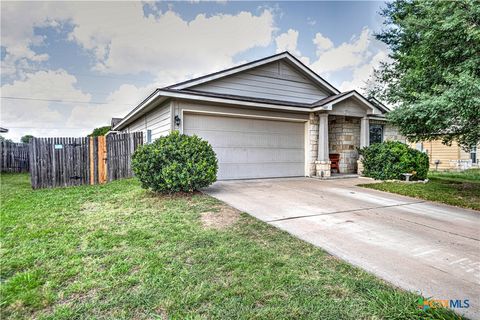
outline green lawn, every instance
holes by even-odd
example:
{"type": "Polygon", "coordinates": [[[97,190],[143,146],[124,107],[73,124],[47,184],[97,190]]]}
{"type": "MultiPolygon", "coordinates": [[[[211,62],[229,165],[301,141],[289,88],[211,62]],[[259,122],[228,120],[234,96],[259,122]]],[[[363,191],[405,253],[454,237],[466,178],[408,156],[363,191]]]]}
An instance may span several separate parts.
{"type": "Polygon", "coordinates": [[[372,184],[365,184],[361,186],[378,190],[390,192],[422,199],[439,202],[455,206],[480,210],[480,169],[471,169],[461,172],[433,172],[429,173],[429,182],[425,184],[421,183],[410,184],[399,182],[384,182],[372,184]]]}
{"type": "Polygon", "coordinates": [[[396,289],[371,275],[333,257],[318,249],[245,214],[240,214],[211,197],[201,194],[189,196],[160,196],[142,190],[134,179],[113,182],[107,185],[31,191],[27,175],[1,175],[1,319],[100,319],[190,319],[194,318],[247,319],[452,319],[453,312],[443,309],[431,309],[425,312],[417,308],[417,295],[396,289]]]}

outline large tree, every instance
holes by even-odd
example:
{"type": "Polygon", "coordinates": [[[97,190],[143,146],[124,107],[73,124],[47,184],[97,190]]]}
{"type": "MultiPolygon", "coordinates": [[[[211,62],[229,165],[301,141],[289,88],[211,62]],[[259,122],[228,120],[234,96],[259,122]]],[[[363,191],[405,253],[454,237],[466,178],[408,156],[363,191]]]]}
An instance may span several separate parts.
{"type": "Polygon", "coordinates": [[[466,151],[480,140],[480,2],[474,1],[397,0],[387,4],[381,13],[385,20],[385,28],[375,36],[391,49],[391,61],[384,63],[375,75],[374,86],[370,88],[370,94],[375,94],[397,107],[389,115],[389,119],[400,128],[401,132],[414,141],[442,139],[447,145],[456,140],[466,151]]]}

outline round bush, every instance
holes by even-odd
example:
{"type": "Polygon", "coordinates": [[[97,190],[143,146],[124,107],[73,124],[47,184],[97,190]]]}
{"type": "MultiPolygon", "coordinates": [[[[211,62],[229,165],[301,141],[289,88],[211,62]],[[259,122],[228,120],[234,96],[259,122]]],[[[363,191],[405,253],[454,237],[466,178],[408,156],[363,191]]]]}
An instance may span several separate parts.
{"type": "Polygon", "coordinates": [[[405,144],[397,141],[390,141],[386,142],[373,144],[368,147],[362,148],[359,152],[363,157],[362,161],[364,168],[363,175],[369,177],[380,180],[399,179],[404,179],[403,173],[410,173],[414,175],[409,179],[416,180],[421,180],[426,179],[429,168],[429,159],[427,154],[411,148],[405,144]]]}
{"type": "Polygon", "coordinates": [[[168,193],[179,192],[191,192],[210,185],[215,182],[218,168],[216,156],[210,144],[196,136],[187,136],[174,131],[167,136],[156,139],[153,143],[140,146],[133,155],[132,160],[132,169],[136,176],[141,182],[143,188],[150,189],[156,192],[168,193]]]}

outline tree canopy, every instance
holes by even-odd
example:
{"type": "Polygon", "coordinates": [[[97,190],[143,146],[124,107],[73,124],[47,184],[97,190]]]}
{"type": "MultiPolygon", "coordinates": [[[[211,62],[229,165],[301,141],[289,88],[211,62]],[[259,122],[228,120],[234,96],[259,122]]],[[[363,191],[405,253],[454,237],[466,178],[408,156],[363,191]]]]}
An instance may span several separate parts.
{"type": "Polygon", "coordinates": [[[102,126],[104,127],[95,128],[92,133],[87,136],[91,136],[95,137],[98,136],[102,136],[109,132],[111,130],[111,126],[102,126]]]}
{"type": "Polygon", "coordinates": [[[32,135],[25,135],[21,137],[21,141],[22,143],[26,143],[28,144],[33,137],[34,139],[34,136],[32,135]]]}
{"type": "Polygon", "coordinates": [[[456,141],[466,150],[480,141],[480,5],[478,1],[397,0],[387,4],[381,13],[385,20],[385,27],[376,37],[387,45],[391,51],[390,55],[391,61],[383,63],[380,69],[376,71],[373,84],[368,93],[378,96],[396,107],[388,116],[392,123],[398,126],[401,132],[413,141],[440,139],[447,144],[456,141]]]}

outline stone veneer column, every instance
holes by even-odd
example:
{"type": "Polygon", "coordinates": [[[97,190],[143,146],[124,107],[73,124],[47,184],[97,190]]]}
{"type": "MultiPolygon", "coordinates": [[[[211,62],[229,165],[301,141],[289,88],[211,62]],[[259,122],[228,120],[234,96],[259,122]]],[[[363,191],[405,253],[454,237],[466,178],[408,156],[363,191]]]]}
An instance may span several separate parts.
{"type": "MultiPolygon", "coordinates": [[[[360,148],[363,148],[369,146],[369,120],[367,116],[366,116],[361,119],[360,124],[360,148]]],[[[363,170],[363,165],[361,155],[357,161],[357,173],[362,176],[363,170]]]]}
{"type": "Polygon", "coordinates": [[[318,147],[318,114],[312,112],[309,114],[309,118],[308,131],[310,144],[309,145],[309,155],[308,160],[309,176],[312,177],[316,175],[316,165],[315,163],[317,159],[318,147]]]}
{"type": "Polygon", "coordinates": [[[328,113],[319,113],[318,138],[318,148],[317,161],[315,161],[316,171],[316,176],[322,178],[331,176],[331,163],[329,159],[328,130],[328,113]]]}

